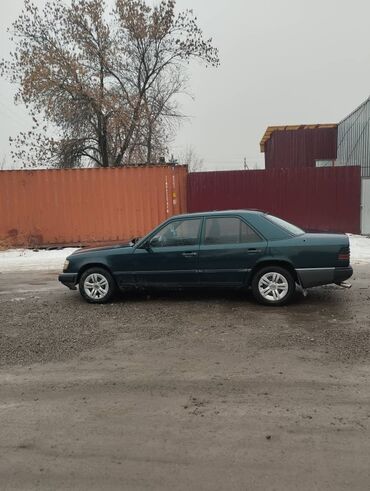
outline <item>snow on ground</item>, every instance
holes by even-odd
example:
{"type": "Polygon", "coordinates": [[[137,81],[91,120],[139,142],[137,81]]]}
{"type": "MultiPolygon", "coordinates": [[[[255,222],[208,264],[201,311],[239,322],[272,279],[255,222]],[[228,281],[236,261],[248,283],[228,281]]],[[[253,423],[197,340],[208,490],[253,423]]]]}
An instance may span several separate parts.
{"type": "MultiPolygon", "coordinates": [[[[56,250],[41,250],[37,251],[21,249],[13,249],[5,251],[0,251],[0,273],[4,272],[34,270],[44,270],[61,271],[66,257],[78,249],[70,248],[56,250]]],[[[370,263],[370,237],[361,236],[348,234],[349,236],[351,248],[351,264],[359,264],[370,263]]]]}
{"type": "Polygon", "coordinates": [[[68,256],[78,249],[70,248],[64,248],[66,249],[54,250],[42,250],[36,251],[24,249],[13,249],[5,251],[0,251],[0,272],[22,271],[31,270],[43,270],[62,271],[64,262],[67,256],[68,256]]]}
{"type": "Polygon", "coordinates": [[[370,237],[364,236],[354,235],[348,234],[350,241],[351,263],[353,264],[370,263],[370,237]]]}

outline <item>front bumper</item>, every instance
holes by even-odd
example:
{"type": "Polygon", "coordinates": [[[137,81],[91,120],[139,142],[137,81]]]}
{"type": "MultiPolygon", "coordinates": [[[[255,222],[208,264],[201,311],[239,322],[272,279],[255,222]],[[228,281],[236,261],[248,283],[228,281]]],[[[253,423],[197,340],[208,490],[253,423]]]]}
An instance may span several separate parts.
{"type": "Polygon", "coordinates": [[[59,275],[58,280],[67,287],[72,290],[76,290],[76,286],[78,277],[78,273],[64,273],[59,275]]]}
{"type": "Polygon", "coordinates": [[[303,288],[307,288],[335,283],[338,284],[346,280],[352,276],[353,270],[351,266],[346,267],[318,268],[304,268],[296,270],[301,284],[303,288]]]}

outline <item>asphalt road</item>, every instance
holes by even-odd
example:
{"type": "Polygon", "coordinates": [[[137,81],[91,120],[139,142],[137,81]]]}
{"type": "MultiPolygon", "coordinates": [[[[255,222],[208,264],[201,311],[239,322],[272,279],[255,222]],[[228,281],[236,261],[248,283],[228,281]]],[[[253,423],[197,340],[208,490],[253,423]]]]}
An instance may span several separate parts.
{"type": "Polygon", "coordinates": [[[332,286],[312,290],[306,299],[300,298],[290,306],[272,309],[257,305],[250,296],[240,292],[132,293],[103,307],[85,304],[76,292],[71,292],[58,284],[51,273],[0,274],[0,490],[7,490],[270,490],[368,490],[370,480],[370,288],[370,267],[356,267],[352,291],[332,286]]]}

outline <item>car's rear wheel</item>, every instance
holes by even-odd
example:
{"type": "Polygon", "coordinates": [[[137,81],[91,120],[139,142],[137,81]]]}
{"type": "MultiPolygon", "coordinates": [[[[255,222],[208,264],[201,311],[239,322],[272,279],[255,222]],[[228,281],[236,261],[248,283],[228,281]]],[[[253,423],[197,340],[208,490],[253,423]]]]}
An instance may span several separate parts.
{"type": "Polygon", "coordinates": [[[82,274],[79,283],[79,289],[83,298],[90,303],[95,303],[99,304],[108,302],[113,296],[116,290],[116,284],[111,274],[103,268],[94,267],[87,270],[82,274]]]}
{"type": "Polygon", "coordinates": [[[256,300],[261,303],[267,305],[278,306],[287,304],[292,298],[295,292],[295,281],[291,273],[283,267],[271,265],[272,266],[267,266],[257,271],[252,280],[252,291],[256,300]]]}

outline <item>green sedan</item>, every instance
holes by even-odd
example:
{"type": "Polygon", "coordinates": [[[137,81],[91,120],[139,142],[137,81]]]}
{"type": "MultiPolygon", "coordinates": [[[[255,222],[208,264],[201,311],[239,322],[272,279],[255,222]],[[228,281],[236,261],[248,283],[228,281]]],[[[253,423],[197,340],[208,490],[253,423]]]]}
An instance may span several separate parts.
{"type": "Polygon", "coordinates": [[[83,298],[91,303],[104,303],[110,301],[118,289],[138,288],[233,287],[251,288],[256,301],[268,305],[284,305],[292,299],[297,288],[304,293],[307,288],[334,283],[346,287],[351,286],[345,282],[351,275],[349,239],[343,234],[306,233],[296,226],[264,212],[251,210],[209,212],[174,216],[160,225],[145,237],[123,245],[79,250],[68,257],[59,280],[72,290],[78,287],[83,298]]]}

